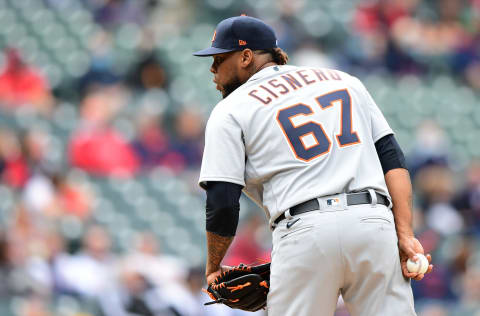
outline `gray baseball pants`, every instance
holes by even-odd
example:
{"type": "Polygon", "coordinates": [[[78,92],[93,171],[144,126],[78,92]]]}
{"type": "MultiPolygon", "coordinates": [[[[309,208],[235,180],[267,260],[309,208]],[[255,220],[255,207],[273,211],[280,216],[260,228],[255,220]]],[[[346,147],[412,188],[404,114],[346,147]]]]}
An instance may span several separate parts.
{"type": "Polygon", "coordinates": [[[401,271],[394,220],[391,210],[385,206],[368,204],[351,206],[345,206],[343,202],[333,207],[326,205],[326,198],[319,198],[320,210],[308,212],[294,217],[288,217],[279,223],[273,232],[273,243],[270,290],[268,297],[268,316],[333,316],[335,311],[339,295],[342,295],[349,313],[353,316],[415,316],[415,312],[410,281],[405,279],[401,271]],[[293,224],[290,228],[285,227],[289,221],[293,224]]]}

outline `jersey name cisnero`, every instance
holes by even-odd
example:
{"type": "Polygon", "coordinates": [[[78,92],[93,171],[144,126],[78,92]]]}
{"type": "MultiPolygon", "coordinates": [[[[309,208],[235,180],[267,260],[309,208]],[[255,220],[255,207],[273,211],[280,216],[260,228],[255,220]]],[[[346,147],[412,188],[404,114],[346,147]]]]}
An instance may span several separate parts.
{"type": "Polygon", "coordinates": [[[374,143],[382,137],[393,133],[381,112],[363,85],[357,78],[336,70],[289,66],[273,66],[264,69],[254,75],[244,84],[215,106],[207,123],[205,138],[205,146],[199,182],[202,186],[209,181],[222,181],[244,185],[244,193],[264,209],[268,217],[273,219],[293,206],[316,197],[340,193],[361,191],[370,188],[389,196],[374,143]]]}

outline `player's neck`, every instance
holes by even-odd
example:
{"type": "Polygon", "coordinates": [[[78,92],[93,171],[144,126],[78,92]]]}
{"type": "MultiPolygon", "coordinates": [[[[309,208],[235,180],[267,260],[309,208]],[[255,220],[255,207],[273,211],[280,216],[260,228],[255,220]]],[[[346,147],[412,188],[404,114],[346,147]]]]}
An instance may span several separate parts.
{"type": "Polygon", "coordinates": [[[250,69],[248,73],[248,77],[245,78],[245,82],[251,77],[255,74],[263,69],[268,67],[277,65],[278,64],[272,61],[267,61],[265,62],[259,66],[255,65],[252,67],[250,69]]]}
{"type": "Polygon", "coordinates": [[[272,61],[268,61],[270,62],[267,62],[262,65],[256,69],[255,73],[256,73],[262,70],[263,69],[268,67],[277,65],[278,64],[272,61]]]}

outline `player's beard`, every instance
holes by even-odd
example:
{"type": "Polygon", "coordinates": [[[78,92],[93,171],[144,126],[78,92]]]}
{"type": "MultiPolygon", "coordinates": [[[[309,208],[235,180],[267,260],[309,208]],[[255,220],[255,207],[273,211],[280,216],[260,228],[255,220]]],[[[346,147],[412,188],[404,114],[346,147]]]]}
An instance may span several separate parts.
{"type": "Polygon", "coordinates": [[[244,83],[240,81],[238,77],[234,77],[230,82],[224,85],[223,84],[222,94],[223,98],[225,98],[243,84],[244,83]]]}

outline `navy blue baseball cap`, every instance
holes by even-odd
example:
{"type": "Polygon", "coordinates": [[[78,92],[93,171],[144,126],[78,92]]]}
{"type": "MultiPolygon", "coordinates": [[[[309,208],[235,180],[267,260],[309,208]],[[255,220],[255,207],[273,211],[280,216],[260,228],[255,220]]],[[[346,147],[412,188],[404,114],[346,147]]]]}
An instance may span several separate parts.
{"type": "Polygon", "coordinates": [[[193,55],[202,57],[215,55],[217,54],[235,51],[239,51],[248,48],[254,50],[277,48],[277,41],[274,30],[268,25],[259,19],[247,16],[238,16],[225,19],[218,24],[212,39],[212,43],[211,47],[195,52],[193,55]]]}

